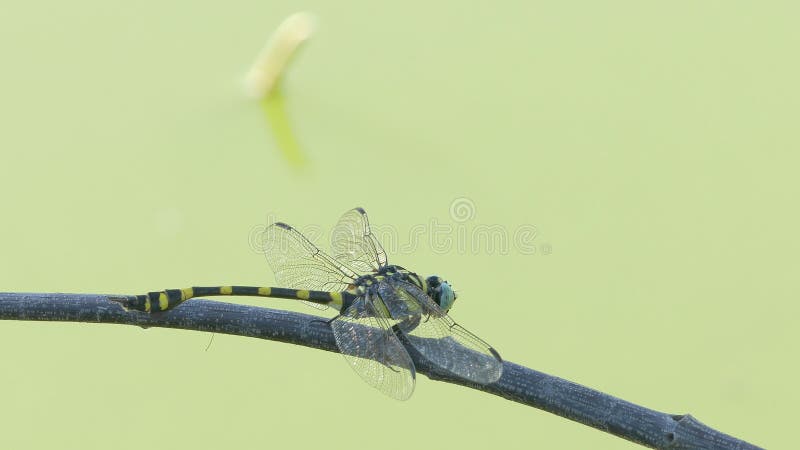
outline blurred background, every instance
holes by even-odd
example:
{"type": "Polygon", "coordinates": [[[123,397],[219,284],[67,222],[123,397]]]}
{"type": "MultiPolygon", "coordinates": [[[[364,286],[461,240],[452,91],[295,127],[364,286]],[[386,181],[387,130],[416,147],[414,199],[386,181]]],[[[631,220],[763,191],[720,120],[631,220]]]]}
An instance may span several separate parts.
{"type": "MultiPolygon", "coordinates": [[[[494,345],[505,358],[668,413],[690,413],[715,428],[769,448],[794,442],[798,337],[798,163],[800,86],[798,6],[791,2],[554,2],[346,2],[234,1],[222,3],[76,0],[6,4],[0,20],[0,199],[0,291],[135,293],[194,285],[231,284],[270,285],[275,281],[263,256],[253,249],[254,235],[273,219],[319,230],[319,245],[344,210],[364,206],[375,225],[390,227],[397,239],[389,260],[423,273],[443,274],[460,293],[452,317],[494,345]],[[316,14],[319,29],[291,67],[284,85],[287,113],[309,165],[292,169],[276,145],[259,103],[242,95],[241,78],[273,29],[288,15],[302,9],[316,14]],[[455,243],[489,226],[508,238],[507,247],[455,243]],[[450,247],[410,237],[435,226],[445,227],[450,247]],[[522,228],[525,244],[513,237],[522,228]]],[[[209,333],[103,325],[12,322],[0,322],[1,447],[12,448],[335,448],[639,448],[631,443],[558,417],[485,394],[419,377],[415,396],[408,402],[394,402],[366,386],[338,355],[274,342],[218,335],[207,352],[209,333]]],[[[312,309],[281,300],[234,300],[308,312],[312,309]]]]}

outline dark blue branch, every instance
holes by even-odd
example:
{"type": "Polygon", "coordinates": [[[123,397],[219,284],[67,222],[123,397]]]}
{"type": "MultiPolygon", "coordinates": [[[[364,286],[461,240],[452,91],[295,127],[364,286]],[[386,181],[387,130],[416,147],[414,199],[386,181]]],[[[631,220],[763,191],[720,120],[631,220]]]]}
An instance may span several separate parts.
{"type": "MultiPolygon", "coordinates": [[[[454,378],[432,366],[412,349],[411,354],[418,372],[432,379],[463,385],[544,410],[652,448],[661,449],[748,450],[760,448],[709,428],[689,415],[672,415],[651,410],[586,387],[506,361],[501,379],[491,385],[479,385],[454,378]]],[[[0,293],[0,320],[58,321],[125,324],[146,327],[177,328],[245,336],[280,341],[334,352],[338,352],[331,329],[319,317],[298,313],[205,300],[192,300],[169,312],[152,314],[125,311],[118,303],[110,301],[106,295],[66,294],[0,293]]]]}

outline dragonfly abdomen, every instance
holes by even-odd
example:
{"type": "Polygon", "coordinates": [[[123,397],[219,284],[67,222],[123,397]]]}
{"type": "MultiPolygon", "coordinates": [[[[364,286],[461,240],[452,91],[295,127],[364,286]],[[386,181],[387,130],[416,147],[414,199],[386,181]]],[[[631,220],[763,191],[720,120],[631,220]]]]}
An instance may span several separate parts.
{"type": "Polygon", "coordinates": [[[123,300],[124,307],[145,312],[156,312],[167,311],[192,298],[215,296],[252,296],[291,299],[304,301],[341,308],[345,302],[349,303],[351,294],[347,292],[331,292],[273,287],[237,286],[215,286],[211,287],[193,287],[181,289],[170,289],[148,293],[144,295],[131,296],[113,299],[117,301],[123,300]]]}

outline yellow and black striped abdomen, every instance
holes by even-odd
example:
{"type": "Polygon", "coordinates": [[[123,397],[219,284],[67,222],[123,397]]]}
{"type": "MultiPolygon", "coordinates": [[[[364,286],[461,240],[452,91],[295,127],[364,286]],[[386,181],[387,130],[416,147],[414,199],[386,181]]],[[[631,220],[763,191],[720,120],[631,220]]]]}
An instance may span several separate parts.
{"type": "Polygon", "coordinates": [[[335,292],[304,290],[274,287],[234,286],[215,286],[213,287],[193,287],[181,289],[168,289],[163,291],[151,292],[145,295],[141,295],[124,297],[124,303],[127,308],[147,312],[157,312],[169,310],[184,302],[193,298],[215,296],[253,296],[301,300],[324,305],[328,305],[341,309],[344,301],[354,294],[346,292],[335,292]]]}

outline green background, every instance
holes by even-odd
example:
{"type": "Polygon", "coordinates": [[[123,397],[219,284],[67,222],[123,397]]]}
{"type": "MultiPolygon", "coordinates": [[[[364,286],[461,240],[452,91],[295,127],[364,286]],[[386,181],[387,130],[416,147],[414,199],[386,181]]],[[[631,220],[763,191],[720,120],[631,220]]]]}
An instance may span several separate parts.
{"type": "MultiPolygon", "coordinates": [[[[134,2],[79,0],[5,4],[0,19],[0,206],[0,291],[132,293],[202,284],[271,284],[275,281],[263,257],[251,248],[254,230],[275,219],[328,231],[342,212],[360,204],[375,224],[395,226],[401,243],[415,224],[454,223],[449,210],[455,199],[469,199],[476,215],[465,226],[498,225],[511,232],[524,224],[537,227],[536,252],[439,251],[424,242],[409,251],[394,251],[392,260],[419,272],[444,274],[460,293],[453,317],[497,347],[505,358],[668,413],[690,413],[713,427],[772,449],[795,442],[798,366],[798,143],[800,11],[795,2],[435,2],[134,2]],[[289,113],[310,165],[302,171],[291,170],[271,137],[259,104],[242,95],[240,79],[274,27],[290,12],[310,10],[320,19],[318,31],[292,67],[285,85],[289,113]]],[[[394,402],[366,386],[337,355],[274,342],[218,335],[207,352],[208,333],[106,325],[0,322],[0,447],[4,448],[384,448],[639,448],[623,440],[552,415],[478,392],[421,378],[410,402],[394,402]]],[[[314,311],[276,299],[271,306],[314,311]]]]}

